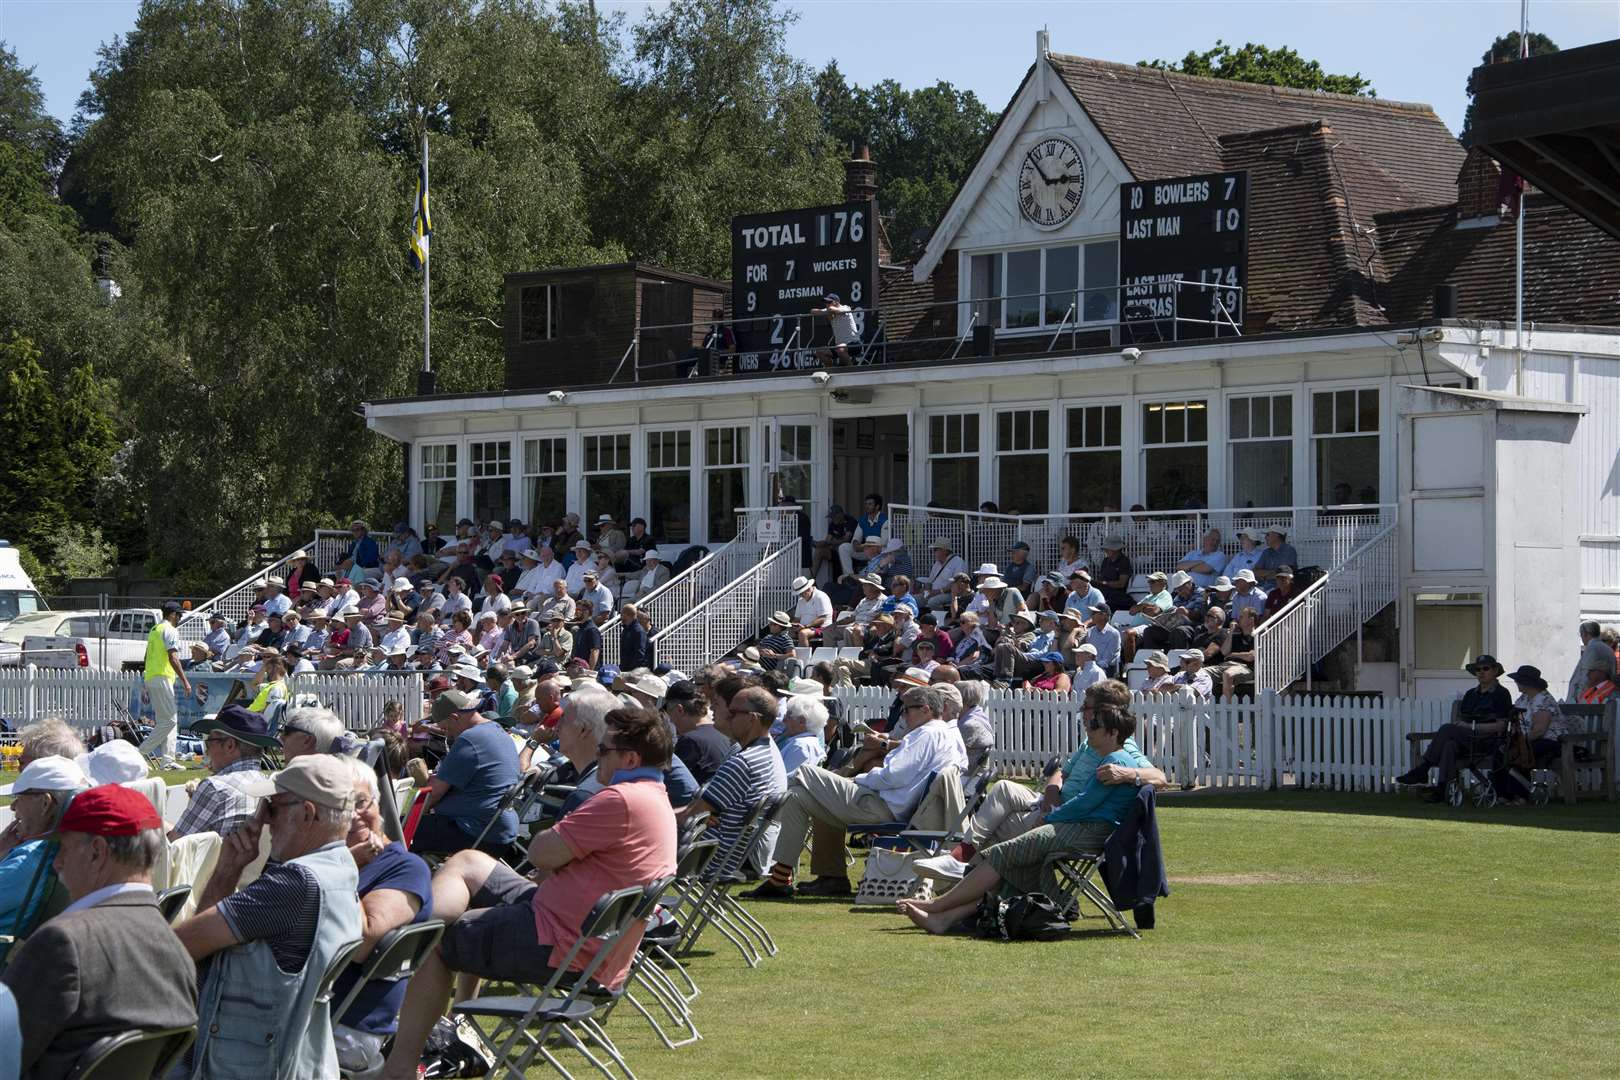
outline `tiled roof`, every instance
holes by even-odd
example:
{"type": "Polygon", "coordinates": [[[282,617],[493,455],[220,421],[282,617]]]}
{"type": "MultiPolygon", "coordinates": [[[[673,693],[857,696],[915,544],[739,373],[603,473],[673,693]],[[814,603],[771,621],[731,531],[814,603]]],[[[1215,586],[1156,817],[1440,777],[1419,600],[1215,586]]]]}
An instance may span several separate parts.
{"type": "Polygon", "coordinates": [[[1225,166],[1220,137],[1316,121],[1329,125],[1345,143],[1404,184],[1421,204],[1452,203],[1456,196],[1456,177],[1465,153],[1430,106],[1237,82],[1054,53],[1048,60],[1137,179],[1153,179],[1222,170],[1225,166]]]}
{"type": "MultiPolygon", "coordinates": [[[[1511,320],[1514,313],[1515,228],[1511,217],[1493,226],[1457,229],[1455,208],[1447,206],[1378,216],[1378,238],[1390,274],[1382,295],[1391,322],[1408,322],[1431,317],[1434,285],[1445,283],[1458,285],[1458,316],[1465,319],[1511,320]]],[[[1525,200],[1525,311],[1527,322],[1620,326],[1620,243],[1548,196],[1532,195],[1525,200]]]]}

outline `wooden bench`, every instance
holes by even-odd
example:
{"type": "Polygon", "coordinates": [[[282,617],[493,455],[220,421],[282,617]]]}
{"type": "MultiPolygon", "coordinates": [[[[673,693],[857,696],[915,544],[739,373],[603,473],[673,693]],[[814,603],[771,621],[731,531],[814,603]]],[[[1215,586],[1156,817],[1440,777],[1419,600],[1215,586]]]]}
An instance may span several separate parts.
{"type": "MultiPolygon", "coordinates": [[[[1574,805],[1580,794],[1577,783],[1579,769],[1592,769],[1600,772],[1601,780],[1597,793],[1608,802],[1615,799],[1612,746],[1616,730],[1616,717],[1620,710],[1620,699],[1613,698],[1602,704],[1561,704],[1560,708],[1566,718],[1582,722],[1585,730],[1578,733],[1561,735],[1559,759],[1548,767],[1558,772],[1560,788],[1566,805],[1574,805]],[[1577,747],[1587,747],[1589,754],[1588,760],[1576,760],[1577,747]]],[[[1406,737],[1411,748],[1414,767],[1420,762],[1424,743],[1434,738],[1439,732],[1411,732],[1406,737]]],[[[1452,703],[1451,722],[1455,723],[1460,721],[1460,700],[1452,703]]]]}

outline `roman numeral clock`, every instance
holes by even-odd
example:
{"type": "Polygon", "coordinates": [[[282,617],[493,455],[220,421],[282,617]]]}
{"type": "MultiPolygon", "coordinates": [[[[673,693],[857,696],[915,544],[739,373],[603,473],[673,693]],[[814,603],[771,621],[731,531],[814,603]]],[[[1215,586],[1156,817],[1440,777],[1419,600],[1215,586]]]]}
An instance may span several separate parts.
{"type": "Polygon", "coordinates": [[[1050,136],[1039,141],[1026,152],[1018,174],[1017,198],[1020,211],[1025,219],[1042,229],[1053,229],[1065,224],[1079,207],[1085,188],[1085,171],[1079,148],[1064,136],[1050,136]]]}

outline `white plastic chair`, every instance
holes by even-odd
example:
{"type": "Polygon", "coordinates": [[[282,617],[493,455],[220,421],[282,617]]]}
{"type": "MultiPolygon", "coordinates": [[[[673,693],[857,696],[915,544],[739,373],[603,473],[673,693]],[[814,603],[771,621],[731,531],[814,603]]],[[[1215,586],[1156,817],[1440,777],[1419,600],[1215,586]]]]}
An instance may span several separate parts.
{"type": "Polygon", "coordinates": [[[801,668],[810,664],[812,661],[813,648],[806,646],[795,646],[793,650],[795,657],[801,668]]]}
{"type": "Polygon", "coordinates": [[[845,646],[837,649],[838,658],[844,660],[859,660],[861,656],[862,650],[860,646],[845,646]]]}

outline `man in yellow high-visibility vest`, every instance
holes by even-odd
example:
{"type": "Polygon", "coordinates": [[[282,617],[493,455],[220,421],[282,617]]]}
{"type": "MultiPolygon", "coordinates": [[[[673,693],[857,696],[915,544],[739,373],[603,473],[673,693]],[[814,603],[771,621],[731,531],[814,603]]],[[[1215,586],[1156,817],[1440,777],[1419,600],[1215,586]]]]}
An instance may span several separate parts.
{"type": "Polygon", "coordinates": [[[187,695],[191,693],[191,685],[182,667],[179,653],[181,641],[177,628],[184,608],[177,602],[169,601],[163,604],[162,617],[149,634],[145,653],[144,680],[146,694],[154,712],[154,726],[151,734],[138,748],[149,757],[156,756],[160,769],[181,769],[175,758],[177,739],[177,706],[174,685],[176,678],[187,695]]]}

